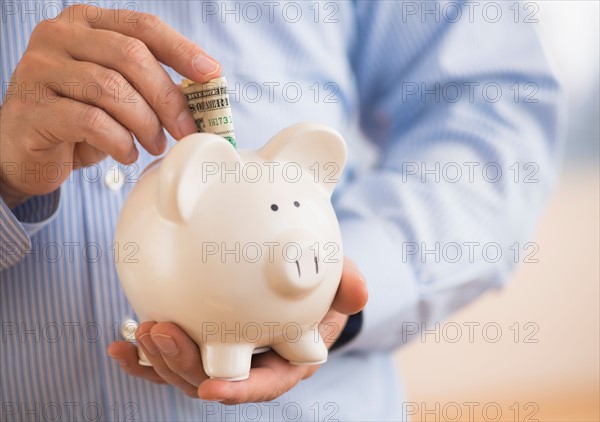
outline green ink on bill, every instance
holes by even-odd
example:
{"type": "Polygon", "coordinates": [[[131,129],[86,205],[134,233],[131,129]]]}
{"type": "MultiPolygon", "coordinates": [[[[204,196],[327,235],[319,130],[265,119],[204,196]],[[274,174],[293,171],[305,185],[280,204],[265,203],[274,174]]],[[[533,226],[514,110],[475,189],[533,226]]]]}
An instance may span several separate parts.
{"type": "Polygon", "coordinates": [[[182,81],[181,88],[186,98],[187,102],[197,126],[199,132],[213,133],[223,137],[235,147],[236,143],[231,110],[227,89],[226,79],[223,76],[209,81],[205,83],[197,83],[186,79],[182,81]]]}

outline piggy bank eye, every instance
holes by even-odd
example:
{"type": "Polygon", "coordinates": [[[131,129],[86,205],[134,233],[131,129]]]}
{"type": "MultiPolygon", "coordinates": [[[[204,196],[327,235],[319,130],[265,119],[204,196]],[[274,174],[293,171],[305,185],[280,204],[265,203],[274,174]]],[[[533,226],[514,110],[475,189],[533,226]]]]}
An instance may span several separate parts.
{"type": "Polygon", "coordinates": [[[294,201],[294,203],[293,203],[295,207],[298,207],[296,208],[300,207],[300,203],[298,201],[294,201]]]}
{"type": "Polygon", "coordinates": [[[276,211],[278,210],[278,206],[276,204],[272,204],[271,206],[271,210],[276,211]]]}

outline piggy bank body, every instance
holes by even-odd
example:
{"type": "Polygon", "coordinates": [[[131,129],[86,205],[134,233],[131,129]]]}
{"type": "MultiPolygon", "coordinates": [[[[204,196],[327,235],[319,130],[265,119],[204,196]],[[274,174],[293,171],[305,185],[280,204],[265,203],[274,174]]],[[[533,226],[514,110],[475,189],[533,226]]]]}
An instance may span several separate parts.
{"type": "Polygon", "coordinates": [[[318,323],[329,309],[339,284],[343,262],[341,236],[330,198],[345,163],[346,151],[344,141],[338,133],[324,126],[306,123],[293,126],[279,133],[258,151],[237,151],[224,139],[212,134],[193,134],[179,141],[166,156],[148,167],[126,201],[116,228],[115,243],[123,252],[135,249],[135,253],[117,263],[117,269],[124,292],[141,321],[175,322],[199,345],[205,371],[212,378],[238,380],[248,378],[252,354],[268,346],[293,364],[317,364],[327,360],[327,350],[319,334],[318,323]]]}

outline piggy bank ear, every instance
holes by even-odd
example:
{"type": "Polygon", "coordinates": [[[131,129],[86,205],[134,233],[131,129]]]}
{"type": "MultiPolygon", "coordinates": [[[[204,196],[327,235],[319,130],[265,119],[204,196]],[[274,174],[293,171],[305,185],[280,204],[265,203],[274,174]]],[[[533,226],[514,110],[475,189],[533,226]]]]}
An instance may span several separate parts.
{"type": "Polygon", "coordinates": [[[307,171],[313,177],[320,182],[330,195],[341,176],[346,162],[347,152],[345,141],[339,133],[326,125],[314,123],[299,123],[286,128],[277,134],[259,151],[259,155],[267,161],[292,162],[299,164],[303,171],[307,171]]]}
{"type": "Polygon", "coordinates": [[[224,165],[231,169],[235,164],[231,163],[241,162],[239,156],[232,145],[225,139],[217,135],[205,133],[195,133],[182,138],[168,153],[164,159],[159,170],[159,176],[157,198],[157,205],[159,213],[165,218],[174,222],[184,222],[188,221],[197,202],[208,185],[219,178],[214,170],[224,165]],[[209,168],[213,172],[207,173],[209,168]]]}

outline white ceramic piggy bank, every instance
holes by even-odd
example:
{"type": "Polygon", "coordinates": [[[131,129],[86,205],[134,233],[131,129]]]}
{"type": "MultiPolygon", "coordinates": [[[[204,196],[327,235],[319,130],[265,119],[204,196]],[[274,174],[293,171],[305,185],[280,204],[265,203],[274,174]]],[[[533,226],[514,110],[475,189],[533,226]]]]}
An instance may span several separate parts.
{"type": "Polygon", "coordinates": [[[318,364],[326,361],[328,353],[316,326],[329,309],[340,281],[343,259],[340,231],[330,198],[346,160],[346,144],[337,132],[323,125],[304,123],[284,129],[258,151],[237,151],[225,140],[217,135],[202,133],[190,135],[179,141],[165,157],[148,167],[128,197],[117,225],[115,241],[119,247],[130,252],[133,243],[137,252],[126,260],[118,260],[117,269],[126,295],[141,321],[175,322],[199,345],[205,372],[212,378],[238,380],[248,378],[252,353],[270,347],[293,364],[318,364]]]}

